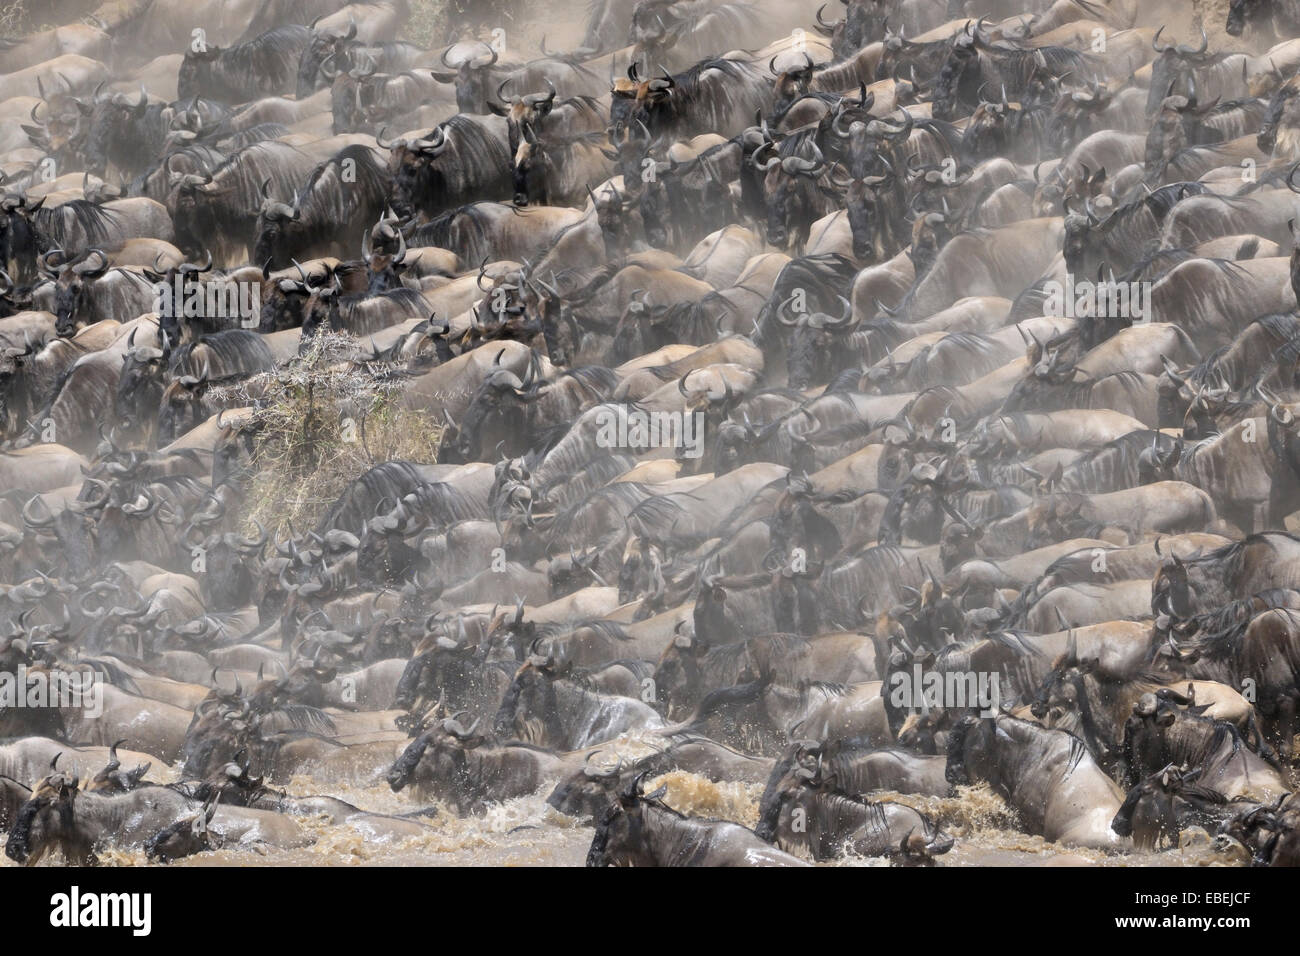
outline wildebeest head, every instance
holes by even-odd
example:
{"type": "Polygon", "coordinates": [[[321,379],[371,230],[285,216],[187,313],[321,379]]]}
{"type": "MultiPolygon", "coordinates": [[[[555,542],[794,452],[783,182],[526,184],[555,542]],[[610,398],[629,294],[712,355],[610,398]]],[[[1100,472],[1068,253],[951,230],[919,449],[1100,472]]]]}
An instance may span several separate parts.
{"type": "Polygon", "coordinates": [[[1149,92],[1146,105],[1146,115],[1149,117],[1156,113],[1165,98],[1177,94],[1188,96],[1193,95],[1192,87],[1195,71],[1215,61],[1216,57],[1207,53],[1208,38],[1203,28],[1200,46],[1168,43],[1161,46],[1160,36],[1163,31],[1163,25],[1153,39],[1153,48],[1158,55],[1152,62],[1149,92]]]}
{"type": "Polygon", "coordinates": [[[455,72],[430,71],[431,76],[439,82],[455,84],[457,107],[461,113],[484,114],[488,112],[491,104],[491,69],[497,64],[499,56],[495,47],[482,43],[483,51],[476,55],[465,54],[455,64],[447,58],[452,48],[444,50],[440,58],[442,64],[455,72]]]}
{"type": "Polygon", "coordinates": [[[316,288],[303,267],[296,260],[290,259],[299,274],[299,279],[286,277],[272,278],[269,260],[263,267],[263,276],[259,332],[266,333],[300,327],[305,319],[307,305],[316,288]]]}
{"type": "Polygon", "coordinates": [[[195,49],[192,44],[185,52],[177,77],[177,93],[179,99],[188,99],[199,95],[212,86],[213,68],[220,58],[223,51],[220,47],[213,45],[204,45],[202,49],[195,49]]]}
{"type": "Polygon", "coordinates": [[[300,212],[296,200],[292,205],[269,196],[270,179],[266,178],[261,185],[261,201],[255,227],[256,238],[253,250],[252,261],[265,263],[272,268],[284,268],[286,264],[283,250],[283,235],[288,224],[300,220],[300,212]]]}
{"type": "Polygon", "coordinates": [[[67,92],[47,94],[39,76],[37,84],[40,101],[29,111],[34,126],[23,125],[23,129],[32,141],[62,165],[66,161],[79,159],[84,151],[94,104],[67,92]]]}
{"type": "Polygon", "coordinates": [[[532,192],[538,192],[540,188],[538,182],[544,178],[550,161],[545,146],[535,132],[531,124],[524,124],[522,131],[523,140],[514,152],[513,161],[513,201],[516,206],[528,206],[530,197],[530,179],[532,192]]]}
{"type": "Polygon", "coordinates": [[[1273,5],[1273,0],[1230,0],[1224,29],[1229,36],[1241,37],[1248,25],[1254,29],[1268,29],[1270,9],[1273,5]]]}
{"type": "Polygon", "coordinates": [[[1089,198],[1084,198],[1082,214],[1068,207],[1064,221],[1063,257],[1070,273],[1081,276],[1090,275],[1106,264],[1101,258],[1109,220],[1101,217],[1089,198]]]}
{"type": "Polygon", "coordinates": [[[564,736],[559,726],[554,683],[559,677],[555,662],[550,656],[530,652],[516,673],[505,693],[494,720],[493,731],[497,737],[518,740],[539,745],[564,736]]]}
{"type": "Polygon", "coordinates": [[[91,311],[90,285],[108,271],[109,263],[107,255],[100,250],[94,249],[77,259],[70,261],[65,260],[62,250],[52,250],[42,255],[42,266],[57,276],[55,296],[56,333],[62,337],[70,337],[84,324],[91,311]]]}
{"type": "Polygon", "coordinates": [[[829,166],[816,143],[811,141],[811,157],[794,155],[778,156],[773,145],[771,157],[767,157],[767,147],[756,151],[751,161],[756,168],[763,171],[767,213],[767,240],[780,249],[805,234],[812,221],[820,215],[820,210],[813,197],[820,185],[821,177],[828,171],[829,166]]]}
{"type": "Polygon", "coordinates": [[[374,226],[363,234],[362,255],[368,269],[369,280],[366,291],[372,294],[388,291],[402,286],[401,275],[411,265],[407,261],[407,244],[401,221],[387,208],[374,226]]]}
{"type": "Polygon", "coordinates": [[[360,45],[356,39],[357,33],[357,25],[354,19],[350,18],[349,27],[345,34],[339,35],[313,29],[310,39],[300,58],[297,80],[296,95],[299,100],[304,99],[321,86],[320,79],[323,65],[332,57],[340,60],[348,56],[353,49],[360,45]]]}
{"type": "Polygon", "coordinates": [[[1151,851],[1158,849],[1162,843],[1176,845],[1182,829],[1178,809],[1180,803],[1185,804],[1188,798],[1198,802],[1204,800],[1215,803],[1226,803],[1226,797],[1214,790],[1193,786],[1202,768],[1189,769],[1171,764],[1131,788],[1111,823],[1112,830],[1120,836],[1131,836],[1135,847],[1140,850],[1151,851]]]}
{"type": "Polygon", "coordinates": [[[962,146],[972,164],[1004,153],[1008,150],[1014,115],[1020,108],[1008,103],[1006,91],[1003,87],[1001,100],[988,101],[982,99],[969,120],[962,139],[962,146]]]}
{"type": "Polygon", "coordinates": [[[960,102],[976,102],[980,74],[979,63],[978,35],[982,19],[980,23],[968,22],[949,44],[947,55],[936,79],[933,94],[933,114],[935,118],[947,120],[956,117],[960,102]]]}
{"type": "Polygon", "coordinates": [[[22,517],[25,528],[31,533],[45,535],[55,539],[60,564],[67,569],[67,576],[73,580],[81,580],[93,571],[96,550],[94,524],[91,515],[108,501],[108,486],[101,484],[102,491],[91,500],[73,502],[56,513],[52,513],[49,507],[39,495],[32,496],[22,508],[22,517]]]}
{"type": "Polygon", "coordinates": [[[95,774],[85,788],[86,792],[95,792],[107,795],[124,793],[137,788],[151,766],[151,763],[146,763],[128,771],[122,770],[116,749],[127,741],[120,738],[109,747],[109,760],[105,767],[95,774]]]}
{"type": "Polygon", "coordinates": [[[147,92],[141,87],[139,99],[132,103],[127,95],[119,93],[95,98],[88,122],[85,145],[86,170],[102,178],[111,152],[118,153],[146,140],[143,123],[150,109],[147,92]]]}
{"type": "Polygon", "coordinates": [[[161,348],[135,345],[136,329],[128,336],[127,349],[114,400],[114,412],[125,427],[144,427],[148,422],[148,417],[156,412],[162,393],[164,371],[170,350],[170,340],[163,334],[161,348]]]}
{"type": "Polygon", "coordinates": [[[781,325],[790,330],[789,346],[787,361],[789,386],[793,388],[803,388],[816,381],[821,381],[830,376],[833,363],[843,355],[836,355],[844,338],[855,326],[852,305],[844,296],[839,295],[840,313],[838,318],[820,310],[791,315],[788,309],[794,299],[788,299],[778,308],[776,316],[781,325]]]}
{"type": "Polygon", "coordinates": [[[321,66],[321,71],[331,82],[331,113],[333,120],[332,128],[335,135],[368,129],[372,111],[366,101],[367,85],[366,81],[377,73],[378,67],[373,57],[365,55],[360,63],[355,63],[345,54],[335,54],[328,58],[321,66]]]}
{"type": "Polygon", "coordinates": [[[817,66],[808,53],[804,52],[801,54],[802,62],[797,66],[778,71],[776,67],[777,56],[773,56],[769,63],[769,71],[774,77],[774,93],[773,116],[779,120],[794,102],[809,92],[817,66]]]}
{"type": "MultiPolygon", "coordinates": [[[[200,581],[206,607],[213,610],[232,610],[253,603],[255,589],[258,582],[255,578],[262,551],[268,539],[267,531],[256,521],[259,535],[250,537],[231,532],[207,535],[201,542],[205,559],[205,572],[200,581]]],[[[196,540],[188,527],[184,535],[185,543],[193,548],[196,540]]]]}
{"type": "MultiPolygon", "coordinates": [[[[653,680],[657,701],[669,718],[676,718],[689,712],[708,688],[702,683],[705,679],[701,669],[705,648],[686,631],[683,622],[678,625],[674,639],[665,649],[656,665],[653,680]]],[[[740,681],[752,679],[752,675],[746,675],[740,681]]]]}
{"type": "Polygon", "coordinates": [[[1162,100],[1152,121],[1147,137],[1144,154],[1144,163],[1150,183],[1159,183],[1168,164],[1177,154],[1195,140],[1196,133],[1201,121],[1218,106],[1218,99],[1202,108],[1197,101],[1194,76],[1188,76],[1188,95],[1169,95],[1162,100]]]}
{"type": "Polygon", "coordinates": [[[1113,93],[1101,82],[1094,79],[1085,89],[1062,90],[1058,93],[1048,125],[1048,137],[1051,142],[1072,146],[1099,128],[1101,114],[1113,102],[1113,93]]]}
{"type": "MultiPolygon", "coordinates": [[[[1191,607],[1188,573],[1187,566],[1179,556],[1171,551],[1167,556],[1163,556],[1161,567],[1157,571],[1152,584],[1152,611],[1154,615],[1166,614],[1176,621],[1190,617],[1191,607]]],[[[1156,545],[1157,553],[1160,553],[1158,539],[1156,545]]]]}
{"type": "Polygon", "coordinates": [[[825,11],[827,4],[823,3],[816,12],[814,29],[829,40],[832,52],[836,60],[841,60],[851,55],[855,50],[850,43],[847,34],[848,16],[833,22],[829,21],[825,18],[825,11]]]}
{"type": "Polygon", "coordinates": [[[32,791],[30,799],[19,809],[6,843],[5,854],[20,865],[33,865],[54,850],[61,850],[68,862],[77,865],[93,860],[93,849],[87,835],[78,831],[75,818],[75,803],[79,790],[78,774],[67,774],[56,770],[60,754],[51,761],[52,773],[41,781],[32,791]]]}
{"type": "Polygon", "coordinates": [[[219,800],[219,794],[208,800],[204,806],[195,812],[165,827],[146,841],[145,846],[146,857],[152,862],[166,863],[212,849],[221,845],[219,840],[213,840],[209,827],[215,816],[219,800]]]}
{"type": "Polygon", "coordinates": [[[403,215],[407,215],[420,208],[424,195],[437,192],[445,187],[441,172],[434,168],[435,162],[448,146],[448,139],[443,124],[433,129],[427,138],[399,139],[385,142],[386,127],[381,129],[375,139],[381,149],[390,149],[389,170],[393,176],[393,208],[403,215]]]}
{"type": "Polygon", "coordinates": [[[618,791],[623,787],[624,761],[620,755],[612,766],[602,766],[600,761],[592,762],[602,751],[593,751],[588,755],[583,768],[560,780],[547,798],[548,805],[570,817],[598,819],[616,798],[618,791]]]}
{"type": "Polygon", "coordinates": [[[648,795],[644,791],[644,783],[649,772],[638,773],[619,793],[616,800],[609,804],[597,821],[595,834],[587,856],[587,865],[594,867],[604,866],[611,858],[631,866],[644,865],[655,866],[656,862],[647,851],[648,843],[644,834],[646,808],[654,808],[678,816],[677,812],[663,804],[662,799],[668,790],[664,785],[648,795]]]}
{"type": "Polygon", "coordinates": [[[544,79],[549,92],[525,94],[507,100],[505,96],[506,87],[513,81],[508,77],[498,85],[496,96],[505,106],[490,101],[489,106],[493,113],[506,117],[511,155],[515,154],[524,138],[523,130],[526,126],[536,130],[541,130],[545,121],[551,114],[557,94],[556,88],[548,79],[544,79]]]}
{"type": "Polygon", "coordinates": [[[475,733],[478,722],[477,718],[466,727],[461,722],[462,713],[441,720],[435,727],[421,733],[403,752],[388,772],[386,779],[393,791],[397,792],[409,786],[419,793],[437,793],[451,800],[460,812],[472,810],[482,802],[482,795],[478,788],[482,781],[476,778],[472,765],[473,751],[488,742],[485,736],[475,733]]]}

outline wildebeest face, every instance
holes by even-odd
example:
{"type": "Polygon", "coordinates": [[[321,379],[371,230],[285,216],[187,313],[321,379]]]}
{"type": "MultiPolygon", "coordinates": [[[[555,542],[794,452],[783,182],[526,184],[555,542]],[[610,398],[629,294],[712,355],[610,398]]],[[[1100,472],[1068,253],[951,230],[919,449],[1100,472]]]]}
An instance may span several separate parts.
{"type": "Polygon", "coordinates": [[[1110,826],[1119,836],[1131,836],[1135,847],[1144,851],[1155,851],[1163,841],[1176,843],[1181,830],[1175,806],[1176,795],[1181,786],[1181,772],[1170,767],[1134,786],[1128,793],[1110,826]]]}
{"type": "Polygon", "coordinates": [[[768,172],[765,181],[765,191],[767,198],[767,238],[769,243],[778,248],[785,248],[789,240],[789,232],[787,224],[791,218],[795,203],[798,184],[797,179],[787,176],[779,167],[768,172]]]}
{"type": "Polygon", "coordinates": [[[142,139],[139,125],[146,115],[149,107],[147,94],[142,90],[137,103],[131,103],[125,95],[118,94],[97,99],[89,118],[85,144],[86,170],[101,177],[107,167],[109,150],[117,144],[142,139]]]}
{"type": "Polygon", "coordinates": [[[164,864],[212,849],[214,844],[209,827],[217,808],[216,800],[212,800],[205,808],[166,827],[150,838],[144,846],[148,860],[164,864]]]}
{"type": "Polygon", "coordinates": [[[499,737],[516,739],[529,743],[542,744],[548,736],[548,727],[556,718],[555,695],[548,661],[535,663],[530,659],[520,667],[505,694],[494,721],[494,732],[499,737]]]}
{"type": "Polygon", "coordinates": [[[1089,254],[1093,248],[1093,219],[1090,215],[1070,214],[1065,217],[1064,224],[1063,257],[1069,272],[1076,275],[1091,274],[1089,254]]]}
{"type": "Polygon", "coordinates": [[[491,101],[490,70],[498,61],[498,51],[487,44],[482,44],[484,52],[473,56],[467,56],[458,64],[451,64],[447,58],[448,49],[442,53],[442,64],[454,69],[455,73],[429,71],[438,82],[455,84],[458,110],[462,113],[483,114],[488,112],[491,101]]]}
{"type": "Polygon", "coordinates": [[[775,75],[773,115],[780,117],[799,98],[809,92],[814,72],[814,61],[805,51],[803,65],[777,73],[775,69],[776,57],[774,56],[769,65],[769,71],[775,75]]]}
{"type": "Polygon", "coordinates": [[[547,803],[556,810],[569,816],[582,819],[592,818],[599,819],[615,800],[624,780],[621,757],[614,767],[604,768],[592,764],[591,759],[601,752],[597,751],[589,755],[587,766],[560,781],[547,799],[547,803]]]}
{"type": "Polygon", "coordinates": [[[666,648],[657,664],[654,674],[654,683],[657,702],[672,719],[689,711],[700,695],[702,689],[699,656],[701,652],[698,642],[688,636],[679,634],[677,638],[666,648]]]}
{"type": "Polygon", "coordinates": [[[874,192],[864,180],[854,179],[845,194],[847,215],[851,229],[853,256],[862,262],[874,261],[874,242],[878,221],[877,205],[874,192]]]}
{"type": "Polygon", "coordinates": [[[43,780],[33,791],[31,797],[19,810],[5,846],[5,854],[17,863],[29,866],[36,863],[53,850],[62,849],[69,863],[80,864],[91,858],[91,848],[77,838],[74,814],[74,805],[78,790],[78,776],[55,772],[43,780]]]}
{"type": "Polygon", "coordinates": [[[1004,103],[992,103],[982,102],[975,111],[968,124],[962,140],[962,144],[969,158],[975,162],[994,156],[1005,150],[1007,145],[1008,105],[1004,103]]]}
{"type": "Polygon", "coordinates": [[[1169,555],[1157,572],[1152,587],[1152,609],[1154,615],[1164,613],[1180,620],[1189,616],[1191,608],[1187,567],[1177,555],[1169,555]]]}
{"type": "MultiPolygon", "coordinates": [[[[22,508],[22,517],[25,528],[31,533],[51,536],[57,543],[57,553],[70,578],[74,580],[81,580],[93,570],[96,547],[95,538],[95,525],[84,511],[90,509],[80,504],[64,508],[53,515],[39,496],[33,496],[22,508]]],[[[106,494],[100,499],[101,503],[107,500],[106,494]]]]}
{"type": "MultiPolygon", "coordinates": [[[[513,203],[520,207],[529,205],[530,185],[530,176],[535,181],[543,175],[546,162],[546,157],[539,143],[534,139],[520,144],[515,154],[513,169],[513,203]]],[[[525,134],[531,136],[531,128],[525,127],[525,134]]]]}
{"type": "Polygon", "coordinates": [[[617,799],[609,805],[597,822],[596,831],[586,861],[588,867],[605,866],[612,860],[631,866],[656,866],[657,862],[649,851],[649,845],[644,833],[645,823],[643,803],[650,802],[662,807],[660,800],[666,792],[665,786],[650,794],[642,796],[641,785],[644,774],[638,774],[636,778],[618,794],[617,799]]]}
{"type": "Polygon", "coordinates": [[[1247,24],[1255,25],[1260,18],[1260,13],[1264,6],[1259,0],[1230,0],[1225,26],[1225,30],[1228,35],[1239,38],[1243,33],[1247,24]]]}
{"type": "Polygon", "coordinates": [[[178,74],[177,89],[178,99],[189,99],[202,93],[204,89],[210,82],[213,64],[217,61],[222,51],[218,46],[210,46],[202,51],[187,49],[178,74]]]}
{"type": "Polygon", "coordinates": [[[1158,54],[1151,64],[1150,86],[1146,106],[1146,115],[1151,116],[1157,111],[1165,98],[1172,95],[1183,95],[1194,96],[1193,84],[1195,70],[1214,60],[1205,54],[1208,47],[1208,38],[1203,30],[1200,47],[1188,45],[1161,44],[1160,38],[1163,26],[1153,39],[1153,48],[1158,54]]]}
{"type": "Polygon", "coordinates": [[[412,742],[394,764],[386,778],[394,793],[410,785],[420,795],[433,795],[451,802],[459,813],[469,813],[482,808],[484,800],[473,763],[477,758],[473,751],[486,743],[486,738],[474,733],[476,722],[465,729],[456,718],[447,718],[441,725],[423,733],[412,742]]]}
{"type": "Polygon", "coordinates": [[[959,100],[968,98],[963,94],[973,93],[972,87],[978,83],[978,54],[973,39],[967,34],[960,34],[951,47],[948,56],[939,72],[935,86],[933,100],[934,104],[933,115],[937,118],[950,120],[958,109],[959,100]]]}
{"type": "Polygon", "coordinates": [[[1082,683],[1087,667],[1071,666],[1068,662],[1059,664],[1050,672],[1031,704],[1031,712],[1049,728],[1073,731],[1078,730],[1080,700],[1085,694],[1082,683]]]}
{"type": "Polygon", "coordinates": [[[114,402],[115,413],[123,422],[139,426],[144,424],[147,417],[156,410],[162,395],[162,372],[164,359],[162,350],[149,348],[133,348],[128,351],[119,380],[114,402]]]}
{"type": "Polygon", "coordinates": [[[90,250],[81,261],[60,266],[55,295],[56,333],[61,336],[71,336],[81,324],[85,324],[92,318],[107,317],[93,315],[91,286],[105,275],[109,266],[108,256],[102,251],[96,248],[90,250]]]}

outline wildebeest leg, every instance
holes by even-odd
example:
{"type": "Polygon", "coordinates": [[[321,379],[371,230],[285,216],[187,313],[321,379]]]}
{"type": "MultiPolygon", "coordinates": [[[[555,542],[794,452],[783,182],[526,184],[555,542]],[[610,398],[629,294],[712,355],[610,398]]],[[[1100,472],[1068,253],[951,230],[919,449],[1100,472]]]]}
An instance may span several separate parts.
{"type": "Polygon", "coordinates": [[[1249,715],[1247,729],[1247,738],[1253,745],[1260,757],[1280,772],[1284,772],[1284,766],[1278,754],[1268,742],[1260,728],[1256,713],[1252,710],[1249,715]]]}
{"type": "Polygon", "coordinates": [[[1294,697],[1286,696],[1279,699],[1277,705],[1278,714],[1277,719],[1277,724],[1280,737],[1279,752],[1281,760],[1285,763],[1289,763],[1291,759],[1293,746],[1293,738],[1295,731],[1295,721],[1296,701],[1294,697]]]}

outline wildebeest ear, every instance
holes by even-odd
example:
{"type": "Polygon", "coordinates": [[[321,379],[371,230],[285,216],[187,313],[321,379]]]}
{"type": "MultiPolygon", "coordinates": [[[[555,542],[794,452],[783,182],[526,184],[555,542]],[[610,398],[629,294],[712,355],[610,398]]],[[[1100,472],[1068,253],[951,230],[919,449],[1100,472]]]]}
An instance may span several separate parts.
{"type": "Polygon", "coordinates": [[[667,792],[667,785],[662,785],[650,794],[645,795],[644,799],[650,801],[661,801],[667,792]]]}
{"type": "Polygon", "coordinates": [[[718,603],[724,603],[727,595],[726,589],[720,586],[715,586],[711,588],[711,596],[713,600],[718,603]]]}

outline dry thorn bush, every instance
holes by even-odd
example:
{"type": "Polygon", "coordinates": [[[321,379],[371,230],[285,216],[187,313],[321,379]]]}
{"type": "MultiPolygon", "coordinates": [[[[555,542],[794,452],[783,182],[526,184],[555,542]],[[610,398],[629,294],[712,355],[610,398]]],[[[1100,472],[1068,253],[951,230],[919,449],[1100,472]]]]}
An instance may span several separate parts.
{"type": "Polygon", "coordinates": [[[250,426],[255,434],[251,477],[242,515],[249,527],[254,519],[275,535],[287,532],[290,521],[299,533],[316,525],[349,484],[375,465],[398,459],[426,463],[435,461],[444,427],[426,412],[403,407],[398,400],[404,384],[400,378],[384,378],[391,366],[358,363],[358,341],[349,335],[320,332],[301,356],[288,366],[228,388],[222,402],[228,406],[251,405],[256,407],[250,426]]]}

